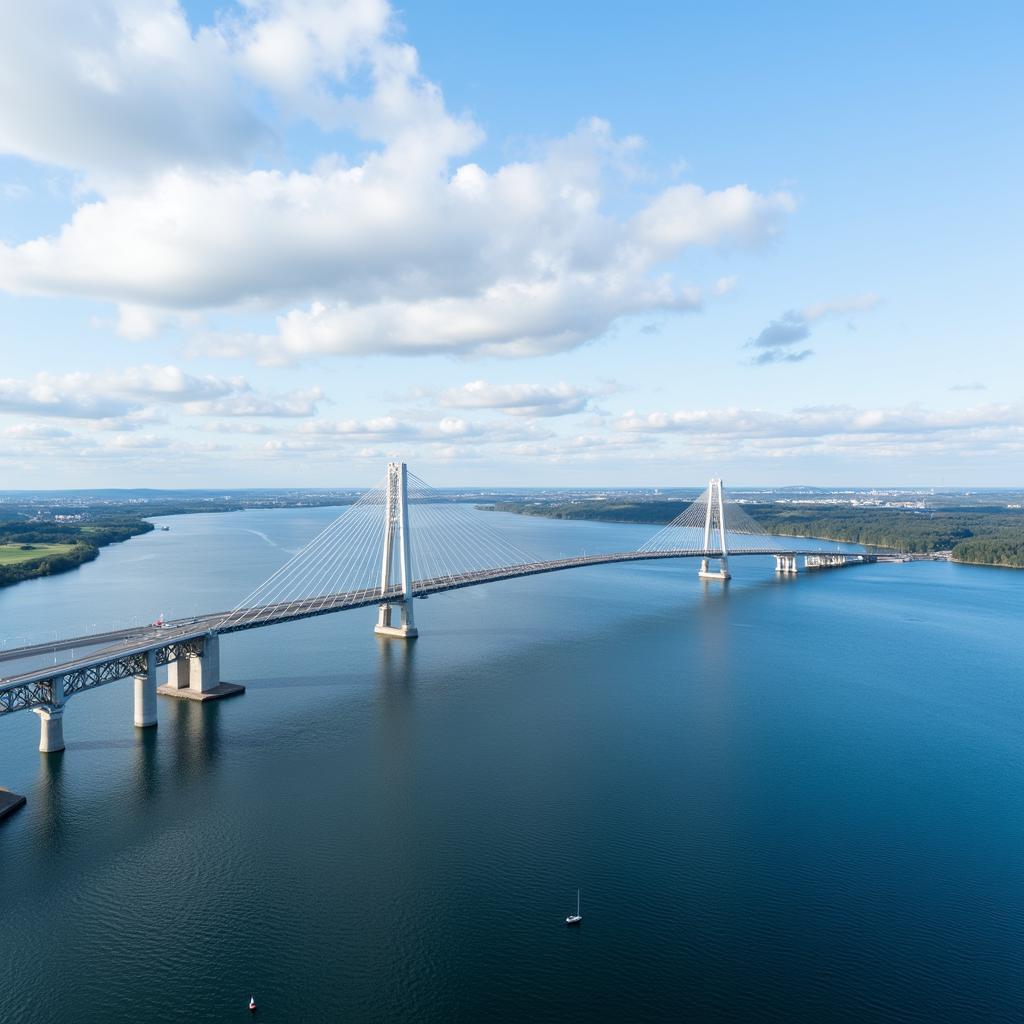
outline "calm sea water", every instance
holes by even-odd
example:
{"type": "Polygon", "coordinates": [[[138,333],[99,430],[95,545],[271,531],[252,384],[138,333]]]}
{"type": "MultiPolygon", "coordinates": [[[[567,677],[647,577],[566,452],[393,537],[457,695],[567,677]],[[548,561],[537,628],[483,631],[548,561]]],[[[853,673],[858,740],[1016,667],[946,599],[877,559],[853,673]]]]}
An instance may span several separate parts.
{"type": "MultiPolygon", "coordinates": [[[[374,638],[370,609],[225,638],[222,674],[249,687],[246,696],[204,706],[161,698],[158,730],[134,731],[130,680],[72,699],[65,716],[66,753],[39,755],[37,718],[28,712],[0,718],[0,784],[27,795],[29,806],[0,826],[0,1021],[11,1022],[246,1021],[249,993],[259,1001],[258,1021],[1012,1021],[1024,1013],[1024,573],[928,563],[868,566],[777,580],[770,559],[736,559],[730,585],[697,582],[694,562],[609,566],[496,584],[417,602],[421,638],[410,645],[374,638]],[[581,887],[583,927],[564,927],[581,887]]],[[[333,510],[290,510],[172,518],[171,529],[117,545],[77,572],[0,591],[0,634],[5,638],[230,607],[337,513],[333,510]]],[[[502,517],[500,526],[537,555],[633,547],[651,528],[502,517]]]]}

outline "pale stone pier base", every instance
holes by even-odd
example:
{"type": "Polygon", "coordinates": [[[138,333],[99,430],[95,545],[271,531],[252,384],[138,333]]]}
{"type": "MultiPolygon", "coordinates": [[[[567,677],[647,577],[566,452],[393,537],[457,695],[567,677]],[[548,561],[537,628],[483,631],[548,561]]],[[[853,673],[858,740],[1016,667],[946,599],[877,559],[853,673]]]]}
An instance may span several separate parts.
{"type": "Polygon", "coordinates": [[[168,683],[157,688],[157,693],[166,696],[199,701],[215,700],[244,693],[246,687],[237,684],[222,682],[220,676],[219,636],[211,632],[203,638],[201,652],[197,655],[189,655],[168,663],[168,683]]]}
{"type": "Polygon", "coordinates": [[[418,636],[418,631],[413,623],[412,602],[410,600],[397,606],[401,613],[400,625],[396,626],[392,625],[392,618],[393,606],[389,604],[380,604],[378,620],[374,631],[378,635],[394,638],[414,638],[418,636]]]}
{"type": "Polygon", "coordinates": [[[726,556],[719,559],[719,570],[712,570],[709,565],[709,559],[703,558],[697,575],[700,579],[730,580],[731,575],[728,569],[728,562],[726,556]]]}
{"type": "Polygon", "coordinates": [[[45,753],[51,753],[61,751],[65,749],[63,733],[63,706],[58,707],[42,708],[33,709],[40,719],[40,738],[39,751],[45,753]]]}

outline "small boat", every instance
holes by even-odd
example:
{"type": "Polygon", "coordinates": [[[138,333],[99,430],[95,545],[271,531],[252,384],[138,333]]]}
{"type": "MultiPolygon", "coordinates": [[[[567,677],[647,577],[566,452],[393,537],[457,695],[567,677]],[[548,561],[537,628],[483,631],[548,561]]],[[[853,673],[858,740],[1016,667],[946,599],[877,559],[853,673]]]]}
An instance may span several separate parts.
{"type": "Polygon", "coordinates": [[[250,1012],[255,1012],[257,1008],[256,1002],[253,996],[251,996],[249,1001],[248,1008],[250,1012]]]}
{"type": "Polygon", "coordinates": [[[566,924],[569,926],[575,926],[580,924],[582,920],[582,917],[580,913],[580,891],[578,888],[577,893],[577,910],[575,914],[570,914],[566,919],[566,924]]]}

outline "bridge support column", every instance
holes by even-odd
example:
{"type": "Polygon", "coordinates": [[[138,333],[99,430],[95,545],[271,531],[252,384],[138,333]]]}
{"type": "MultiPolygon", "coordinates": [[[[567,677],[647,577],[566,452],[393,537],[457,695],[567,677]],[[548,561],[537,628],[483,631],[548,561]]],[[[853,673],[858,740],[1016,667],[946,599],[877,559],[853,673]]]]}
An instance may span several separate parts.
{"type": "Polygon", "coordinates": [[[140,728],[157,726],[157,707],[156,650],[151,650],[146,653],[146,673],[134,676],[134,726],[140,728]]]}
{"type": "Polygon", "coordinates": [[[776,567],[776,572],[782,574],[798,574],[797,555],[775,555],[776,567]]]}
{"type": "Polygon", "coordinates": [[[61,751],[65,749],[63,733],[63,706],[59,707],[33,709],[40,718],[40,738],[39,751],[45,753],[49,753],[61,751]]]}
{"type": "Polygon", "coordinates": [[[704,579],[712,579],[727,580],[731,578],[731,574],[728,568],[728,561],[727,557],[722,557],[718,559],[719,565],[718,570],[710,568],[710,560],[706,558],[702,559],[698,573],[698,577],[704,579]]]}
{"type": "Polygon", "coordinates": [[[380,593],[382,600],[374,633],[387,637],[409,639],[419,635],[414,622],[413,599],[411,583],[413,577],[411,558],[408,504],[407,468],[405,463],[390,463],[388,467],[385,507],[384,534],[380,593]],[[400,626],[393,623],[392,614],[396,606],[401,610],[400,626]],[[393,579],[396,548],[399,562],[397,580],[393,579]],[[400,590],[399,594],[392,594],[398,585],[400,590]]]}
{"type": "Polygon", "coordinates": [[[203,637],[201,654],[189,658],[189,689],[197,693],[207,693],[220,685],[220,666],[219,635],[211,633],[203,637]]]}
{"type": "Polygon", "coordinates": [[[157,688],[156,692],[161,695],[204,702],[245,693],[245,686],[221,681],[220,664],[219,634],[212,632],[202,635],[198,652],[179,657],[177,661],[169,664],[168,684],[157,688]]]}
{"type": "Polygon", "coordinates": [[[173,690],[183,690],[189,688],[190,674],[190,658],[183,656],[167,663],[167,683],[160,689],[173,690]]]}
{"type": "Polygon", "coordinates": [[[375,627],[376,634],[395,638],[413,638],[418,636],[418,631],[413,622],[412,604],[410,600],[397,605],[383,604],[379,606],[378,622],[375,627]],[[393,612],[397,608],[400,612],[400,625],[394,625],[392,619],[393,612]]]}
{"type": "Polygon", "coordinates": [[[49,753],[65,750],[63,731],[63,714],[65,701],[64,678],[61,674],[50,681],[50,705],[33,709],[40,719],[40,752],[49,753]]]}

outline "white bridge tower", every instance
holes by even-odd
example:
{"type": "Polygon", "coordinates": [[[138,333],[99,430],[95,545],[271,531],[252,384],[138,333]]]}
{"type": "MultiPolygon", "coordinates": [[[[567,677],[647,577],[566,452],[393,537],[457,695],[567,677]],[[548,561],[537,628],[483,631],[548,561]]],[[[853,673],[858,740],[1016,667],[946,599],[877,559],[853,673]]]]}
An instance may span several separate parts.
{"type": "Polygon", "coordinates": [[[381,572],[379,616],[374,632],[387,637],[411,638],[419,635],[414,623],[412,585],[413,577],[410,550],[410,536],[408,512],[408,482],[407,465],[403,462],[393,462],[388,464],[386,491],[384,502],[384,539],[381,572]],[[394,579],[394,560],[396,542],[399,566],[398,579],[394,579]],[[400,612],[400,625],[393,624],[392,615],[396,607],[400,612]],[[388,592],[400,583],[401,595],[396,598],[388,592]]]}
{"type": "Polygon", "coordinates": [[[703,550],[706,554],[718,550],[719,568],[713,571],[709,566],[709,557],[703,557],[698,574],[699,578],[727,580],[732,577],[728,569],[728,558],[726,522],[721,478],[714,478],[710,480],[706,497],[706,511],[704,533],[703,550]],[[719,544],[714,543],[716,533],[719,544]]]}

